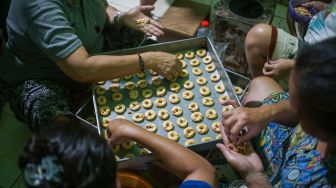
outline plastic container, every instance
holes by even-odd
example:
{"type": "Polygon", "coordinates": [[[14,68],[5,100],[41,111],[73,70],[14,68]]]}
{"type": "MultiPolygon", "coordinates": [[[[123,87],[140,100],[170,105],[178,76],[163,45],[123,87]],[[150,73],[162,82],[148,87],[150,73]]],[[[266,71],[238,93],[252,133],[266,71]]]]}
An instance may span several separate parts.
{"type": "Polygon", "coordinates": [[[119,174],[119,178],[121,185],[122,188],[153,188],[145,179],[133,173],[127,172],[120,172],[119,174]]]}
{"type": "Polygon", "coordinates": [[[197,37],[208,37],[209,31],[209,21],[205,20],[204,19],[201,23],[201,25],[197,32],[197,37]]]}
{"type": "Polygon", "coordinates": [[[289,3],[289,7],[288,9],[289,13],[293,19],[295,21],[299,23],[305,24],[309,24],[309,23],[313,16],[317,14],[317,10],[316,9],[312,7],[308,9],[308,10],[312,16],[308,16],[304,15],[301,14],[296,12],[295,9],[296,7],[300,7],[305,1],[299,0],[291,0],[289,3]]]}

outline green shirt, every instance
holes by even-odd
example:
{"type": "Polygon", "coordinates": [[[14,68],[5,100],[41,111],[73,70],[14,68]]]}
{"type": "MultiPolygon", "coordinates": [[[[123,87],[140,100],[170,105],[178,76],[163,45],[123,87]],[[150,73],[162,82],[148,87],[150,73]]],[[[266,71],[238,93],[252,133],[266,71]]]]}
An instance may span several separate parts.
{"type": "Polygon", "coordinates": [[[102,31],[105,25],[106,20],[105,5],[105,0],[74,0],[73,4],[68,3],[71,0],[12,0],[10,9],[7,20],[9,40],[4,53],[1,58],[0,67],[0,74],[2,79],[9,82],[14,81],[14,82],[35,79],[45,79],[64,80],[68,78],[59,68],[56,63],[63,60],[83,45],[90,54],[101,52],[103,47],[103,38],[102,31]]]}

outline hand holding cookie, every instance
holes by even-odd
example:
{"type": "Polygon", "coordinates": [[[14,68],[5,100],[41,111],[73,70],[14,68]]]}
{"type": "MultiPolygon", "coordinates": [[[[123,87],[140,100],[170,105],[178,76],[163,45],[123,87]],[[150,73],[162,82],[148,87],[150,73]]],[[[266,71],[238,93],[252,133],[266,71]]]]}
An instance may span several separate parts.
{"type": "Polygon", "coordinates": [[[145,35],[150,36],[161,36],[164,34],[163,30],[163,26],[153,19],[145,15],[144,12],[148,12],[154,10],[154,6],[137,6],[124,14],[120,16],[120,21],[126,26],[132,29],[143,32],[145,35]]]}
{"type": "Polygon", "coordinates": [[[172,80],[178,77],[182,72],[182,64],[175,55],[163,52],[147,52],[142,54],[146,69],[151,69],[157,72],[164,77],[170,80],[172,80]]]}

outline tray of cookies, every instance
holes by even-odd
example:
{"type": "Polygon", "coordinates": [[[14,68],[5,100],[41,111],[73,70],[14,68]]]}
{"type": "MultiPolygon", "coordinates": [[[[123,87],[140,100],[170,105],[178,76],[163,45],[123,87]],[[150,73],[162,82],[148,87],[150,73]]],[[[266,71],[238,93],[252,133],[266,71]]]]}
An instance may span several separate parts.
{"type": "MultiPolygon", "coordinates": [[[[229,98],[233,99],[239,102],[236,92],[243,94],[245,88],[233,88],[227,73],[220,62],[212,44],[208,39],[204,37],[151,45],[138,48],[104,53],[112,55],[123,55],[146,52],[147,51],[162,51],[176,54],[178,58],[182,61],[183,67],[182,75],[174,81],[166,80],[155,72],[151,70],[108,81],[98,82],[93,85],[93,102],[96,114],[98,131],[100,135],[105,136],[106,127],[109,119],[124,118],[132,121],[142,127],[150,131],[168,138],[185,146],[197,150],[207,149],[214,146],[214,144],[220,140],[220,128],[221,112],[233,109],[229,106],[222,106],[220,101],[229,98]]],[[[150,153],[147,149],[130,141],[122,144],[114,146],[114,151],[120,160],[125,160],[150,153]]]]}

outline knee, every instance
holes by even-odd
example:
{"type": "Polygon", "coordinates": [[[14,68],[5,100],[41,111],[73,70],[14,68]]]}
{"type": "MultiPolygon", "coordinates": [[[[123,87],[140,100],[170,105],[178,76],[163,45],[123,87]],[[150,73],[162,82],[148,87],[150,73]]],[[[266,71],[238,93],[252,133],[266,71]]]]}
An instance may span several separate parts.
{"type": "Polygon", "coordinates": [[[245,49],[248,53],[250,51],[267,52],[267,50],[270,44],[272,32],[272,26],[265,24],[258,24],[254,26],[253,26],[248,33],[245,40],[245,49]]]}
{"type": "Polygon", "coordinates": [[[263,88],[264,87],[268,87],[276,85],[278,85],[278,83],[273,79],[269,77],[265,76],[261,76],[254,78],[250,83],[249,90],[258,90],[263,88]]]}

